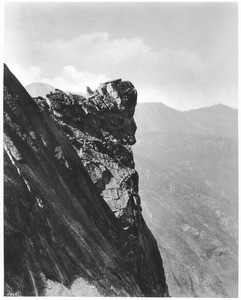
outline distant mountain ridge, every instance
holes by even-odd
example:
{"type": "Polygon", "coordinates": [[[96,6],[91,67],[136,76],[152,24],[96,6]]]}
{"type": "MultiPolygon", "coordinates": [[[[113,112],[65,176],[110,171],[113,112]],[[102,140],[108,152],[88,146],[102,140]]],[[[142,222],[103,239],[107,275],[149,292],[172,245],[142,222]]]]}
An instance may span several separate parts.
{"type": "Polygon", "coordinates": [[[56,89],[53,86],[46,83],[35,82],[30,84],[26,86],[25,87],[25,88],[32,98],[33,97],[37,97],[39,96],[44,97],[49,93],[52,91],[52,92],[56,89]]]}
{"type": "Polygon", "coordinates": [[[194,125],[202,130],[204,134],[210,134],[222,136],[226,136],[233,137],[237,138],[238,136],[237,126],[238,116],[238,110],[222,104],[217,104],[219,105],[215,105],[194,110],[192,110],[182,113],[185,115],[186,119],[190,121],[194,125]]]}
{"type": "Polygon", "coordinates": [[[137,136],[141,129],[144,132],[164,132],[166,131],[176,133],[182,133],[204,135],[214,135],[232,137],[237,138],[238,134],[237,128],[238,110],[221,104],[182,112],[169,107],[160,102],[151,103],[138,103],[136,111],[135,119],[138,125],[137,136]]]}
{"type": "MultiPolygon", "coordinates": [[[[49,92],[54,92],[57,88],[52,86],[52,85],[46,83],[40,82],[34,82],[30,84],[25,86],[25,88],[32,98],[33,97],[43,97],[45,98],[47,94],[51,93],[49,92]]],[[[82,96],[84,96],[84,93],[79,92],[65,91],[68,95],[69,93],[82,96]]]]}

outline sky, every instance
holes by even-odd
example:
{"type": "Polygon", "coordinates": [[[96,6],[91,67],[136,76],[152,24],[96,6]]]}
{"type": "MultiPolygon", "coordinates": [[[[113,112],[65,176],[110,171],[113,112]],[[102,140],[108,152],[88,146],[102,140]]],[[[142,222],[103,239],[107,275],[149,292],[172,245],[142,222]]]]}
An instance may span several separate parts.
{"type": "Polygon", "coordinates": [[[24,86],[33,82],[45,82],[63,90],[75,92],[84,92],[87,85],[96,89],[99,83],[112,79],[120,78],[131,81],[138,91],[138,102],[161,102],[173,108],[180,110],[187,110],[221,103],[236,108],[238,99],[238,3],[225,2],[179,2],[175,3],[167,2],[146,2],[132,3],[128,2],[102,3],[32,2],[19,3],[9,2],[5,4],[5,45],[4,58],[11,71],[15,74],[24,86]]]}

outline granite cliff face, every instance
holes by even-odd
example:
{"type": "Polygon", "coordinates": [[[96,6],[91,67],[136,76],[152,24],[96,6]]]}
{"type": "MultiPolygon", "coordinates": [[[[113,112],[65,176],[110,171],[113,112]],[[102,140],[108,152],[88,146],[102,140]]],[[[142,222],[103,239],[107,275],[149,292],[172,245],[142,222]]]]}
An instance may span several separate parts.
{"type": "Polygon", "coordinates": [[[4,72],[4,162],[5,188],[4,211],[5,225],[4,241],[5,295],[35,296],[39,295],[80,296],[168,296],[168,292],[161,257],[155,240],[142,217],[138,186],[138,175],[134,168],[133,156],[130,146],[135,143],[135,123],[133,119],[137,96],[136,90],[131,83],[119,80],[103,84],[95,91],[88,90],[87,97],[63,93],[60,89],[50,93],[46,98],[38,97],[34,101],[5,65],[4,72]]]}

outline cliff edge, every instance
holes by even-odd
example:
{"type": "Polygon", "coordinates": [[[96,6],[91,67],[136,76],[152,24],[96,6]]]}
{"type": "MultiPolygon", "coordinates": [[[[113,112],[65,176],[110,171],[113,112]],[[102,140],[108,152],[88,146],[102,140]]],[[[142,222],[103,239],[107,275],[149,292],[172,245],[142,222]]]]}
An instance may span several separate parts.
{"type": "Polygon", "coordinates": [[[133,118],[137,97],[137,92],[131,83],[120,80],[104,83],[94,91],[88,90],[86,98],[56,90],[45,98],[39,97],[33,99],[6,66],[4,66],[4,204],[5,211],[4,216],[5,225],[4,230],[5,295],[36,296],[169,296],[161,258],[155,239],[142,218],[140,198],[138,192],[138,175],[134,168],[133,156],[130,146],[135,143],[135,134],[136,126],[133,118]]]}

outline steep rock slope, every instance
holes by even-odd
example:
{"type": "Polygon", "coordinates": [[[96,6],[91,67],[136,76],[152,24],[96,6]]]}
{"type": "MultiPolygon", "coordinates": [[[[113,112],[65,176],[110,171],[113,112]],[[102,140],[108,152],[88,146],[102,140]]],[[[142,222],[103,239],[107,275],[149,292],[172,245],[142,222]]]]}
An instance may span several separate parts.
{"type": "Polygon", "coordinates": [[[5,197],[4,201],[5,213],[4,253],[5,271],[5,295],[61,295],[92,296],[96,295],[115,296],[167,296],[168,292],[161,257],[155,240],[142,218],[138,192],[138,177],[134,169],[132,153],[128,144],[134,144],[135,125],[132,118],[136,101],[136,91],[129,82],[119,82],[120,92],[118,98],[112,83],[105,85],[84,103],[82,97],[71,95],[67,96],[59,90],[51,94],[47,101],[43,98],[35,99],[38,106],[5,65],[4,72],[4,97],[5,197]],[[119,198],[111,198],[112,187],[108,186],[112,178],[110,174],[115,169],[115,184],[120,186],[119,181],[123,176],[124,189],[119,188],[119,198]],[[108,100],[104,95],[107,86],[109,104],[114,107],[106,111],[108,104],[101,106],[102,102],[93,104],[90,99],[108,100]],[[119,143],[114,156],[114,149],[109,148],[113,136],[119,143]],[[128,131],[119,132],[113,123],[117,122],[128,131]],[[88,141],[100,151],[87,150],[88,141]],[[99,192],[107,199],[108,206],[99,192]],[[82,131],[86,138],[82,139],[82,131]],[[115,212],[115,216],[109,207],[115,212]]]}

